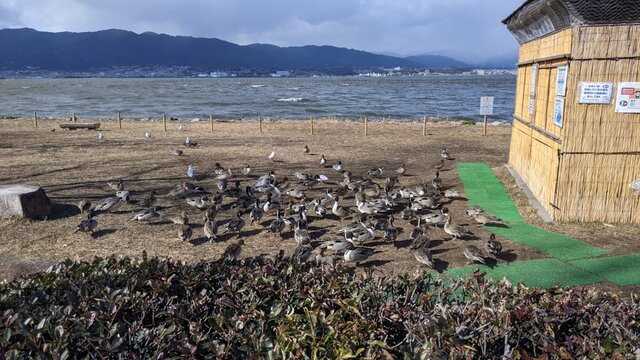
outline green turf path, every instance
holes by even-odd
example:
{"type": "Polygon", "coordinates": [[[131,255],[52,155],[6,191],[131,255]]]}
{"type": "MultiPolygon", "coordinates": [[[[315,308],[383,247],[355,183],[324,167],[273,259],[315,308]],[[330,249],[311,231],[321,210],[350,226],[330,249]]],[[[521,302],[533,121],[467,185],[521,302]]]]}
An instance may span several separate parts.
{"type": "Polygon", "coordinates": [[[556,259],[548,258],[509,263],[491,268],[487,266],[477,265],[468,266],[460,268],[453,268],[446,271],[446,274],[454,278],[461,278],[470,275],[477,268],[486,273],[488,277],[499,280],[505,277],[514,284],[523,282],[526,286],[548,288],[558,284],[565,286],[571,286],[591,284],[605,281],[604,279],[593,274],[556,259]]]}
{"type": "Polygon", "coordinates": [[[474,269],[479,268],[495,279],[506,277],[513,283],[522,283],[534,287],[549,287],[559,284],[563,286],[582,285],[608,281],[621,286],[636,284],[640,284],[640,254],[606,257],[598,257],[607,253],[607,251],[584,243],[566,236],[540,229],[524,222],[512,200],[489,166],[484,163],[458,163],[458,173],[464,185],[466,194],[470,205],[478,205],[488,212],[502,219],[509,227],[491,227],[491,231],[514,242],[536,249],[547,254],[553,258],[522,261],[518,261],[493,267],[478,265],[449,269],[445,273],[454,278],[470,275],[474,269]]]}
{"type": "Polygon", "coordinates": [[[515,205],[502,185],[498,180],[489,166],[485,163],[458,163],[458,173],[464,184],[465,192],[470,205],[478,205],[488,212],[500,218],[507,223],[508,227],[491,227],[491,231],[514,242],[522,244],[538,250],[558,259],[567,261],[593,257],[604,255],[608,252],[598,248],[563,235],[558,234],[540,229],[524,222],[515,205]]]}
{"type": "Polygon", "coordinates": [[[601,277],[611,282],[621,286],[639,284],[640,282],[640,253],[626,255],[591,259],[583,259],[569,262],[576,267],[588,271],[601,277]]]}

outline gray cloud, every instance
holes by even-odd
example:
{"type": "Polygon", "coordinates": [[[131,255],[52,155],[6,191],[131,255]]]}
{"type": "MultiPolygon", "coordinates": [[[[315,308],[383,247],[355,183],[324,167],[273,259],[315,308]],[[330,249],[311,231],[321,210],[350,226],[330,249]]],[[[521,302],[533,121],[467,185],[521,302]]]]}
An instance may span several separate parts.
{"type": "Polygon", "coordinates": [[[401,54],[414,54],[432,52],[443,52],[467,59],[489,58],[515,52],[518,45],[500,21],[519,5],[511,0],[492,0],[488,1],[468,0],[330,0],[319,1],[307,0],[135,0],[114,0],[106,1],[84,0],[34,0],[30,1],[0,0],[0,27],[30,27],[45,31],[89,31],[117,28],[138,32],[151,31],[176,35],[215,37],[242,44],[258,42],[287,46],[314,44],[326,44],[379,52],[391,52],[401,54]]]}

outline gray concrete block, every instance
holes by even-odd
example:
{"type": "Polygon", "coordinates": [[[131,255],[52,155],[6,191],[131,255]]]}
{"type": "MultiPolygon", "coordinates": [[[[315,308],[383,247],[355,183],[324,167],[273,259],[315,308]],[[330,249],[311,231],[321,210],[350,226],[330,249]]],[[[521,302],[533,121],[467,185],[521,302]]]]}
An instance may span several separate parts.
{"type": "Polygon", "coordinates": [[[42,188],[35,186],[13,184],[11,185],[0,185],[0,215],[5,216],[16,216],[32,218],[41,218],[49,215],[51,209],[50,202],[45,192],[42,188]]]}

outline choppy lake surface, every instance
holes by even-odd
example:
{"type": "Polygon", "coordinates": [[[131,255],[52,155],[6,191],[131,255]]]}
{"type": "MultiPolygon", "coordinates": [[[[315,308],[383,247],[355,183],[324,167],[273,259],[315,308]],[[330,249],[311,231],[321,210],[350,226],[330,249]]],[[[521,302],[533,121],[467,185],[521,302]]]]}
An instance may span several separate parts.
{"type": "Polygon", "coordinates": [[[112,118],[118,110],[127,118],[156,118],[164,112],[169,116],[187,119],[205,119],[211,114],[217,118],[233,119],[262,117],[283,118],[336,117],[353,119],[367,116],[371,119],[392,118],[402,120],[413,120],[425,117],[478,119],[480,96],[494,96],[494,120],[509,122],[513,112],[516,76],[496,76],[437,76],[372,78],[361,77],[277,78],[195,78],[173,79],[106,79],[98,78],[76,79],[0,79],[0,116],[29,117],[36,111],[42,117],[68,117],[73,111],[83,118],[112,118]]]}

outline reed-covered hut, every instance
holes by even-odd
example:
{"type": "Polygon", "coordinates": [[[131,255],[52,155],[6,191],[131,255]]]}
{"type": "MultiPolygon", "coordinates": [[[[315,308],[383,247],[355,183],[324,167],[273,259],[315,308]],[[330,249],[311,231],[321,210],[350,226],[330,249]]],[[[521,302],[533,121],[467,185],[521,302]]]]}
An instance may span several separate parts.
{"type": "Polygon", "coordinates": [[[640,1],[632,0],[528,0],[503,21],[520,43],[516,97],[509,163],[527,185],[539,201],[554,219],[566,221],[590,221],[640,223],[640,197],[634,194],[629,184],[640,176],[640,1]]]}

